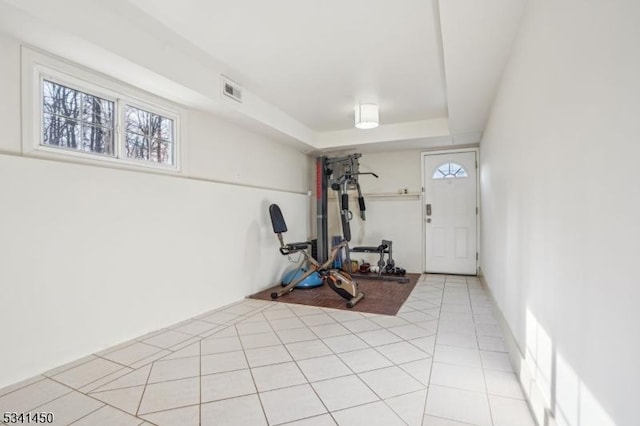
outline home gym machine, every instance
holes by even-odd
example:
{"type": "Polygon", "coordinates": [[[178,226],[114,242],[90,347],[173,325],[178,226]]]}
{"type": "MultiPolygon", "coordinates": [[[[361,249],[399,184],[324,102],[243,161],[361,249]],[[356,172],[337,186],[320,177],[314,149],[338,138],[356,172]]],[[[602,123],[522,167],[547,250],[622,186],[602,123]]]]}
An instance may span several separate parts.
{"type": "Polygon", "coordinates": [[[307,253],[307,249],[311,243],[310,241],[290,243],[285,243],[282,234],[287,232],[287,227],[280,208],[277,204],[271,204],[269,209],[273,230],[277,235],[280,245],[280,254],[287,255],[300,252],[305,258],[309,265],[308,270],[290,282],[279,290],[271,293],[271,298],[274,300],[292,291],[300,283],[313,274],[318,273],[322,279],[337,293],[342,297],[348,300],[347,307],[351,308],[365,297],[364,293],[358,290],[358,284],[349,275],[334,268],[332,266],[339,252],[347,246],[347,242],[344,241],[332,248],[331,254],[321,263],[307,253]]]}
{"type": "Polygon", "coordinates": [[[362,221],[366,220],[366,207],[358,179],[362,175],[371,175],[378,178],[374,172],[360,172],[358,159],[363,155],[359,154],[352,154],[347,156],[337,158],[319,157],[316,161],[317,232],[317,256],[321,262],[328,258],[328,187],[339,193],[340,213],[343,237],[346,242],[345,252],[346,268],[353,276],[374,279],[404,283],[409,281],[404,275],[404,269],[396,268],[392,255],[392,242],[384,239],[379,246],[348,247],[351,239],[350,220],[354,217],[349,208],[349,190],[357,190],[360,215],[362,221]],[[377,274],[359,274],[351,268],[350,252],[369,253],[379,254],[377,274]],[[384,260],[386,254],[389,260],[384,260]]]}

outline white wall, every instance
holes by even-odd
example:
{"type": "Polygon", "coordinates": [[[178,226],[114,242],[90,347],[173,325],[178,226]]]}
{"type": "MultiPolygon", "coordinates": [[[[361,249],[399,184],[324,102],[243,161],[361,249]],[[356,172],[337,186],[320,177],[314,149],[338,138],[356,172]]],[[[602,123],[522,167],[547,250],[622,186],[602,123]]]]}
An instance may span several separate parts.
{"type": "MultiPolygon", "coordinates": [[[[393,241],[393,256],[397,266],[405,268],[408,272],[419,273],[423,271],[422,250],[422,209],[420,195],[396,197],[375,197],[380,194],[396,194],[406,188],[409,193],[419,194],[421,189],[421,153],[417,150],[381,153],[365,153],[360,160],[360,172],[372,171],[379,175],[379,179],[366,175],[360,177],[360,183],[366,205],[366,222],[360,219],[356,191],[350,192],[350,208],[355,216],[351,222],[352,246],[377,246],[383,238],[393,241]]],[[[342,235],[337,194],[330,190],[329,207],[329,235],[342,235]]],[[[375,264],[377,257],[354,253],[353,258],[358,259],[364,258],[375,264]]]]}
{"type": "Polygon", "coordinates": [[[3,130],[0,137],[0,152],[5,151],[20,152],[20,139],[21,135],[20,126],[21,115],[20,100],[20,49],[19,45],[15,40],[5,37],[0,32],[0,55],[2,55],[2,62],[0,62],[0,89],[2,93],[0,100],[0,126],[3,130]]]}
{"type": "Polygon", "coordinates": [[[482,268],[487,282],[526,360],[522,364],[522,380],[539,420],[545,407],[552,409],[559,424],[577,425],[638,424],[636,387],[640,379],[640,289],[637,265],[640,254],[640,210],[638,160],[640,156],[640,48],[640,3],[634,0],[600,1],[528,1],[517,42],[508,65],[481,144],[482,268]]]}
{"type": "Polygon", "coordinates": [[[288,264],[279,254],[266,209],[271,202],[280,203],[289,224],[291,239],[305,239],[308,225],[308,156],[201,112],[188,111],[184,178],[22,157],[20,153],[19,42],[0,36],[0,78],[3,94],[0,105],[0,197],[3,203],[0,212],[0,333],[3,343],[0,353],[0,387],[104,348],[229,303],[274,284],[288,264]]]}

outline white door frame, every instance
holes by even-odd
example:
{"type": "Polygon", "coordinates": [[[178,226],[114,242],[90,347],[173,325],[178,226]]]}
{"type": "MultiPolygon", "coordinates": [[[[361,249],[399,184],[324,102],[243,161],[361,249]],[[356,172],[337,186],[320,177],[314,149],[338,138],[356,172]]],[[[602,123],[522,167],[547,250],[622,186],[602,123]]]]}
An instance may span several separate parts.
{"type": "Polygon", "coordinates": [[[476,274],[478,274],[480,250],[480,177],[479,173],[480,159],[480,154],[479,147],[474,147],[470,148],[461,148],[426,151],[421,152],[421,188],[422,230],[422,270],[426,273],[426,221],[425,190],[424,186],[425,178],[425,171],[424,169],[425,157],[432,155],[474,152],[476,157],[476,166],[475,170],[476,176],[476,204],[478,208],[478,214],[476,214],[476,251],[477,255],[476,264],[476,274]]]}

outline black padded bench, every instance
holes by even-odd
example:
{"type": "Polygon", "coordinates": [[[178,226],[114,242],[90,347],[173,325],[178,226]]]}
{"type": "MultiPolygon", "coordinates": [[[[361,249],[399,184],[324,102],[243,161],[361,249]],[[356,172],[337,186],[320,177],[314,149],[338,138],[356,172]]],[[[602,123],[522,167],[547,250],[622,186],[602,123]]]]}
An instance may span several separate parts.
{"type": "Polygon", "coordinates": [[[395,264],[392,255],[392,241],[386,240],[382,240],[380,245],[376,246],[362,246],[354,247],[350,248],[350,252],[363,253],[379,253],[379,259],[377,263],[379,267],[379,272],[380,274],[388,263],[392,268],[395,264]],[[385,254],[389,255],[388,256],[388,260],[385,262],[385,254]]]}
{"type": "Polygon", "coordinates": [[[386,268],[393,269],[395,265],[392,254],[392,241],[388,240],[382,240],[380,245],[376,246],[367,246],[349,247],[349,253],[376,253],[380,255],[377,264],[379,268],[377,274],[359,274],[358,271],[353,271],[351,266],[350,255],[347,254],[348,269],[353,276],[371,279],[378,279],[386,281],[396,281],[400,283],[406,283],[410,280],[403,276],[398,276],[382,275],[386,268]],[[388,255],[387,260],[385,260],[385,255],[388,255]]]}

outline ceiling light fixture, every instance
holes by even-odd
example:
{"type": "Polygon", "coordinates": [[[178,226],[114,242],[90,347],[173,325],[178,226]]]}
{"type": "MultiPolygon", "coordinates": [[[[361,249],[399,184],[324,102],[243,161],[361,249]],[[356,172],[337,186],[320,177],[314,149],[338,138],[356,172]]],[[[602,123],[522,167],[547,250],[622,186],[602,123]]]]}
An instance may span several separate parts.
{"type": "Polygon", "coordinates": [[[360,104],[355,106],[355,127],[359,129],[371,129],[377,127],[379,124],[379,112],[378,105],[374,104],[360,104]]]}

